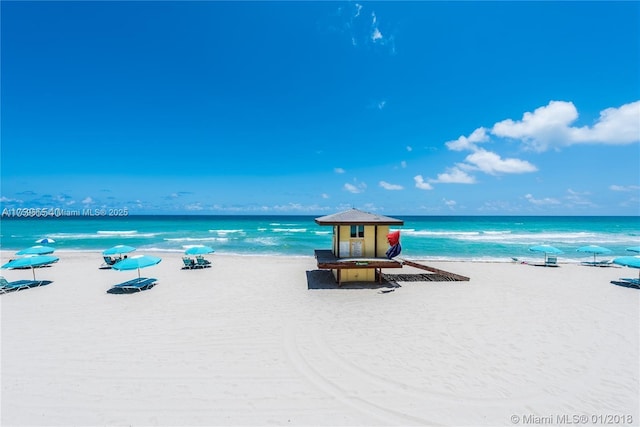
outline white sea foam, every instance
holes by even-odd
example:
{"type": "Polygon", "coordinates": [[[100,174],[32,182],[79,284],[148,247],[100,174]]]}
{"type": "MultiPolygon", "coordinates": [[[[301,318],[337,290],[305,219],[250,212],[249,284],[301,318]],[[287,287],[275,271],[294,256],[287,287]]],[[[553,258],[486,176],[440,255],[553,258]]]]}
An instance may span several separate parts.
{"type": "Polygon", "coordinates": [[[228,238],[224,237],[180,237],[176,238],[165,238],[162,240],[173,242],[225,242],[229,240],[228,238]]]}
{"type": "Polygon", "coordinates": [[[244,230],[242,229],[210,229],[209,232],[212,233],[217,233],[218,235],[237,234],[246,234],[244,230]]]}
{"type": "Polygon", "coordinates": [[[302,233],[307,232],[307,229],[305,228],[273,228],[272,231],[275,232],[294,233],[302,233]]]}
{"type": "Polygon", "coordinates": [[[280,240],[274,237],[258,237],[254,238],[249,238],[245,240],[245,242],[259,245],[270,246],[276,246],[281,244],[280,240]]]}
{"type": "Polygon", "coordinates": [[[138,233],[137,230],[131,230],[119,231],[117,230],[105,231],[100,230],[96,232],[99,234],[114,235],[127,235],[134,234],[138,233]]]}
{"type": "Polygon", "coordinates": [[[138,233],[138,231],[112,232],[99,231],[95,233],[56,233],[48,234],[49,237],[56,239],[88,239],[111,238],[115,237],[126,238],[142,238],[155,237],[161,233],[138,233]]]}

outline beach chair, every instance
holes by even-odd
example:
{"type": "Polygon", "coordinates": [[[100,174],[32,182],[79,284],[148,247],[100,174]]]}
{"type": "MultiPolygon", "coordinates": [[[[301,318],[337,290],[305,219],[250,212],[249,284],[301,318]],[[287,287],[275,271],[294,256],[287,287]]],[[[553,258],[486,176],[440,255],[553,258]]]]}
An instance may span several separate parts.
{"type": "Polygon", "coordinates": [[[640,279],[636,278],[622,278],[617,281],[611,281],[611,283],[620,286],[631,288],[640,289],[640,279]]]}
{"type": "Polygon", "coordinates": [[[115,285],[106,292],[109,293],[126,293],[139,292],[145,290],[150,289],[154,286],[157,279],[153,278],[136,278],[131,280],[115,285]]]}
{"type": "Polygon", "coordinates": [[[0,276],[0,295],[8,292],[26,289],[43,285],[49,283],[51,282],[28,280],[20,280],[12,282],[8,282],[4,277],[0,276]]]}
{"type": "Polygon", "coordinates": [[[193,259],[189,257],[184,257],[182,258],[184,266],[183,269],[192,269],[196,268],[196,261],[193,259]]]}
{"type": "Polygon", "coordinates": [[[548,256],[545,263],[545,266],[550,267],[558,267],[557,258],[558,257],[552,256],[548,256]]]}
{"type": "Polygon", "coordinates": [[[104,263],[98,268],[103,269],[110,269],[115,264],[122,259],[120,258],[113,258],[109,256],[103,255],[104,263]]]}
{"type": "Polygon", "coordinates": [[[211,263],[211,262],[205,259],[201,256],[196,256],[197,265],[201,268],[210,267],[211,263]]]}

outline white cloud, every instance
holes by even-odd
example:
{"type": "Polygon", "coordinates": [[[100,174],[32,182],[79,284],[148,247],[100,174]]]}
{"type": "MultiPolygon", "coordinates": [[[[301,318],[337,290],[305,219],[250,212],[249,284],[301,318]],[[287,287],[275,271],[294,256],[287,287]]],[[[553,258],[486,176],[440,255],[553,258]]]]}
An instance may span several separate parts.
{"type": "Polygon", "coordinates": [[[590,194],[589,192],[578,192],[571,189],[567,190],[568,195],[566,199],[570,205],[574,205],[585,206],[595,207],[596,205],[587,198],[590,194]]]}
{"type": "Polygon", "coordinates": [[[552,101],[547,105],[536,109],[533,113],[527,111],[519,122],[509,119],[496,123],[491,130],[492,135],[522,140],[525,147],[537,151],[544,151],[553,147],[559,147],[585,143],[600,144],[627,144],[640,141],[640,101],[636,101],[617,108],[608,108],[602,111],[599,118],[592,127],[586,126],[578,128],[569,126],[578,118],[578,111],[572,102],[560,101],[552,101]]]}
{"type": "Polygon", "coordinates": [[[7,203],[23,203],[23,201],[18,199],[13,199],[2,196],[0,197],[0,202],[7,203]]]}
{"type": "Polygon", "coordinates": [[[192,203],[194,204],[189,204],[184,207],[186,210],[191,211],[201,211],[204,209],[201,205],[200,203],[192,203]]]}
{"type": "Polygon", "coordinates": [[[529,162],[512,158],[502,159],[498,154],[488,151],[479,148],[477,151],[467,156],[465,160],[467,163],[488,174],[495,175],[501,173],[506,173],[515,174],[532,172],[537,171],[537,168],[529,162]]]}
{"type": "Polygon", "coordinates": [[[337,174],[342,174],[346,173],[345,169],[341,168],[334,168],[334,172],[337,174]]]}
{"type": "Polygon", "coordinates": [[[418,175],[414,177],[414,179],[416,188],[423,190],[432,190],[433,188],[432,186],[423,179],[422,175],[418,175]]]}
{"type": "Polygon", "coordinates": [[[377,27],[375,27],[372,32],[371,37],[372,41],[376,42],[377,41],[383,38],[383,36],[382,34],[377,27]]]}
{"type": "Polygon", "coordinates": [[[640,186],[636,185],[623,186],[617,185],[612,185],[608,188],[613,191],[623,192],[627,192],[640,191],[640,186]]]}
{"type": "Polygon", "coordinates": [[[445,142],[445,144],[450,150],[457,151],[469,150],[473,151],[478,149],[476,144],[489,141],[489,138],[486,132],[486,128],[481,127],[473,131],[472,134],[467,137],[461,135],[457,140],[445,142]]]}
{"type": "Polygon", "coordinates": [[[93,203],[93,199],[90,197],[86,197],[81,203],[85,204],[89,204],[93,203]]]}
{"type": "Polygon", "coordinates": [[[357,185],[352,184],[348,183],[344,183],[344,188],[345,190],[355,194],[361,193],[365,191],[367,187],[365,183],[361,183],[357,185]]]}
{"type": "Polygon", "coordinates": [[[368,6],[358,3],[352,3],[345,6],[338,7],[336,15],[337,20],[333,23],[329,25],[329,31],[336,31],[345,34],[345,39],[349,40],[351,45],[357,48],[374,46],[378,49],[382,49],[392,54],[396,53],[394,36],[390,30],[381,26],[375,11],[369,12],[368,6]]]}
{"type": "Polygon", "coordinates": [[[324,193],[320,195],[322,196],[321,197],[324,199],[328,199],[331,197],[328,194],[324,193]]]}
{"type": "Polygon", "coordinates": [[[355,18],[359,17],[361,11],[363,6],[361,4],[357,3],[356,2],[355,7],[356,11],[354,17],[355,18]]]}
{"type": "Polygon", "coordinates": [[[539,199],[535,199],[531,194],[528,194],[524,196],[529,202],[535,205],[541,206],[544,205],[557,205],[561,203],[556,199],[550,198],[539,199]]]}
{"type": "Polygon", "coordinates": [[[474,184],[476,181],[474,177],[469,175],[458,167],[449,168],[445,173],[438,174],[437,179],[430,179],[429,182],[434,183],[446,183],[469,184],[474,184]]]}
{"type": "Polygon", "coordinates": [[[387,190],[403,190],[404,188],[403,186],[395,184],[391,184],[387,182],[383,181],[379,181],[379,186],[387,190]]]}
{"type": "Polygon", "coordinates": [[[407,166],[407,162],[405,161],[401,161],[400,164],[401,168],[406,168],[407,166]]]}
{"type": "Polygon", "coordinates": [[[443,203],[448,207],[451,209],[453,209],[456,207],[457,203],[456,201],[452,200],[443,199],[443,203]]]}

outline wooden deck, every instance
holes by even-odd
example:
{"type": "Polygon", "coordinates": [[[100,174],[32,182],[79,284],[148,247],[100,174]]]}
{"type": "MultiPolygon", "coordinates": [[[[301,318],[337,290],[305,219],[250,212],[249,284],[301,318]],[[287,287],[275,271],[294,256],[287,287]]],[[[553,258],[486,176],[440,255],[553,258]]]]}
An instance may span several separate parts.
{"type": "Polygon", "coordinates": [[[345,269],[375,269],[379,282],[383,279],[399,281],[470,281],[469,277],[464,276],[442,270],[412,261],[398,258],[390,260],[386,258],[339,258],[334,255],[331,250],[321,250],[317,249],[315,253],[318,269],[326,269],[337,270],[338,285],[342,284],[340,270],[345,269]],[[381,269],[384,268],[401,268],[405,265],[431,272],[430,274],[383,275],[381,269]]]}
{"type": "Polygon", "coordinates": [[[379,281],[382,282],[382,268],[402,268],[402,264],[394,260],[390,260],[386,258],[359,258],[355,257],[341,258],[336,257],[331,250],[322,250],[318,249],[314,251],[317,262],[318,269],[324,269],[337,270],[337,280],[339,287],[341,284],[341,269],[375,269],[379,281]]]}
{"type": "Polygon", "coordinates": [[[359,258],[355,257],[341,258],[336,257],[330,250],[315,250],[315,255],[318,264],[318,268],[323,269],[347,269],[370,268],[402,268],[402,264],[399,262],[385,258],[359,258]]]}

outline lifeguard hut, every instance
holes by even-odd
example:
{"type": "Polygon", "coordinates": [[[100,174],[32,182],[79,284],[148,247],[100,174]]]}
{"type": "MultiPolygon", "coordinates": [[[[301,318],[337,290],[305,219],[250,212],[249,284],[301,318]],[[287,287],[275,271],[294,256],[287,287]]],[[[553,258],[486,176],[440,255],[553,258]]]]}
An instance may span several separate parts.
{"type": "Polygon", "coordinates": [[[343,282],[373,282],[382,280],[381,268],[402,268],[402,263],[386,257],[385,254],[389,247],[387,236],[390,230],[390,226],[400,226],[404,224],[403,220],[361,211],[356,208],[342,212],[317,218],[314,221],[319,225],[333,226],[333,233],[332,248],[328,250],[314,250],[319,269],[330,269],[339,285],[343,282]]]}

